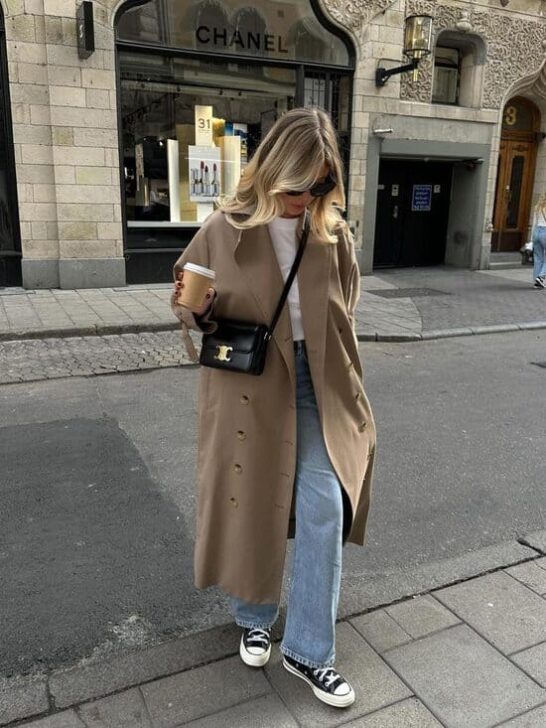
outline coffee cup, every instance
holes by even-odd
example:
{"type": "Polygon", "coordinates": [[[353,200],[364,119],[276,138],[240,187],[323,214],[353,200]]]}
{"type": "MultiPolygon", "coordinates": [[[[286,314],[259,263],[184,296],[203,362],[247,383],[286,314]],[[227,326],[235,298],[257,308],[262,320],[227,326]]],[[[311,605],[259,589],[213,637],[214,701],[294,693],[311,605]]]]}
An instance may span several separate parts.
{"type": "Polygon", "coordinates": [[[206,294],[211,286],[212,288],[215,278],[215,272],[206,267],[191,263],[185,263],[183,270],[183,280],[178,299],[178,303],[192,311],[198,311],[204,306],[206,294]]]}

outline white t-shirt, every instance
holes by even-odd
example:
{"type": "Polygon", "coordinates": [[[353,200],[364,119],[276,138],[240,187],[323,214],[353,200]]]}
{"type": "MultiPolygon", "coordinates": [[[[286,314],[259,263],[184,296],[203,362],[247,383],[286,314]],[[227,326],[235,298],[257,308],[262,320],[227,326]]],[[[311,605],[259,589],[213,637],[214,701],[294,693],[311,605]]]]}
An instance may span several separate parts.
{"type": "MultiPolygon", "coordinates": [[[[297,252],[296,230],[300,218],[287,218],[275,217],[268,225],[270,235],[283,279],[286,282],[297,252]]],[[[287,298],[289,309],[292,331],[294,342],[305,338],[303,329],[297,275],[296,275],[287,298]]]]}

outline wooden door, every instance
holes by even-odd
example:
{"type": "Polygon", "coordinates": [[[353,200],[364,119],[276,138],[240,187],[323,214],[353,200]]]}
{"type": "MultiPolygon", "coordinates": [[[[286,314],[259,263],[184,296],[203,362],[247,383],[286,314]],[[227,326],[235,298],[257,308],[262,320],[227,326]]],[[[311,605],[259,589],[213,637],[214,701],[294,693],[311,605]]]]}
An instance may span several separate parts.
{"type": "Polygon", "coordinates": [[[501,141],[499,153],[499,161],[493,222],[492,248],[493,252],[510,251],[518,251],[526,241],[536,163],[537,143],[536,133],[540,118],[538,110],[529,100],[516,98],[509,101],[505,108],[501,141]]]}

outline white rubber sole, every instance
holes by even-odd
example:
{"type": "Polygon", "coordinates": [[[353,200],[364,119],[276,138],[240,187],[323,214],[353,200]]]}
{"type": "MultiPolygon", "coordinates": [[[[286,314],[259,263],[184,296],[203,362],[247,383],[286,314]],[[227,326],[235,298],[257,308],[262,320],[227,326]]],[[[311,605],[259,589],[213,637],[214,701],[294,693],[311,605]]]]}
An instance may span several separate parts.
{"type": "Polygon", "coordinates": [[[262,667],[266,665],[270,658],[271,652],[271,643],[267,651],[260,655],[253,655],[247,651],[244,645],[243,639],[241,636],[240,648],[239,652],[242,660],[246,665],[253,667],[262,667]]]}
{"type": "Polygon", "coordinates": [[[336,696],[325,693],[314,686],[312,682],[309,679],[294,668],[283,658],[283,665],[287,671],[305,681],[311,688],[315,696],[324,703],[334,707],[345,708],[353,704],[356,696],[352,687],[348,694],[343,696],[336,696]]]}

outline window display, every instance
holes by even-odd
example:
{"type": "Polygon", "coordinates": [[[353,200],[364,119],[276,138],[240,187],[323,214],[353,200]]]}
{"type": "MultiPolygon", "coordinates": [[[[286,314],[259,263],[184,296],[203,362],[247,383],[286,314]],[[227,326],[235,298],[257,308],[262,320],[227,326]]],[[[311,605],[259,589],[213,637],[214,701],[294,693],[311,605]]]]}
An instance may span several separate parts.
{"type": "Polygon", "coordinates": [[[212,211],[214,201],[221,195],[233,192],[249,157],[278,115],[294,106],[296,75],[294,70],[281,68],[266,68],[230,63],[228,75],[224,73],[225,66],[208,61],[130,54],[123,52],[121,56],[121,90],[127,223],[157,222],[184,223],[200,222],[212,211]]]}

